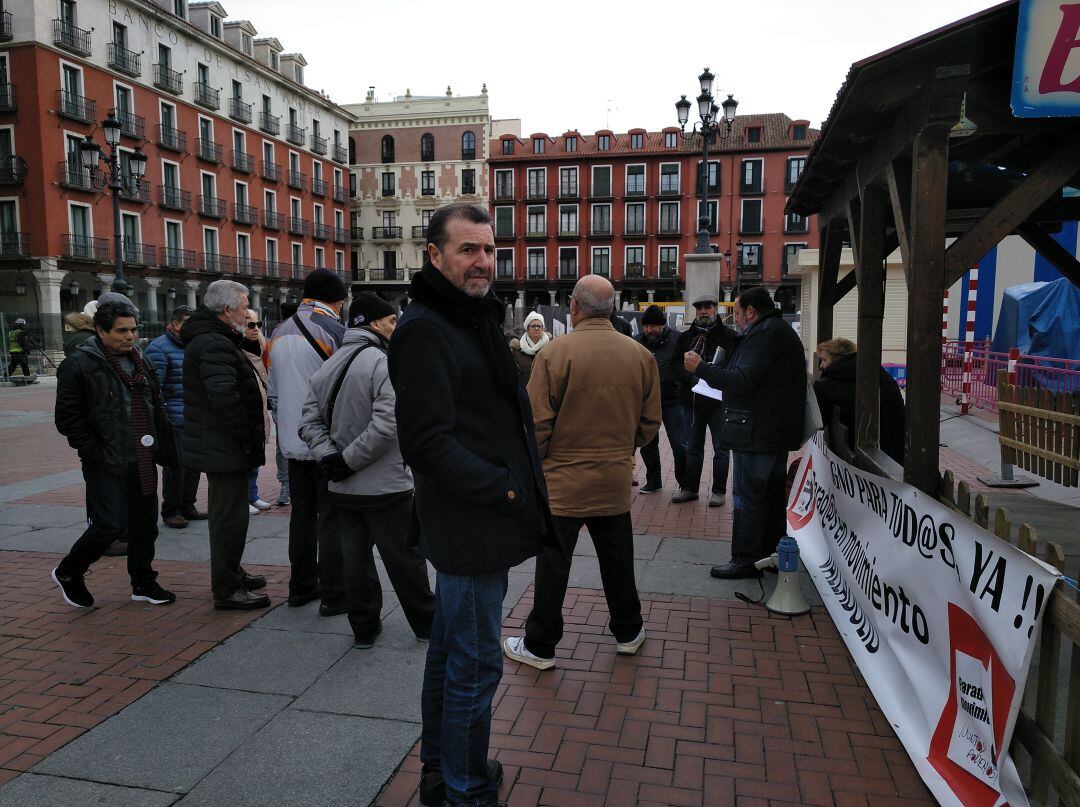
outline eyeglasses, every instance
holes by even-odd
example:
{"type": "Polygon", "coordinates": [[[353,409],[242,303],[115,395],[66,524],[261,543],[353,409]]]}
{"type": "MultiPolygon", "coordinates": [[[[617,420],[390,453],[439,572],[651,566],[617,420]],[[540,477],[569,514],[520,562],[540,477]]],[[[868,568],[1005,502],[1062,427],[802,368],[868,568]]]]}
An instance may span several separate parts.
{"type": "Polygon", "coordinates": [[[263,324],[262,321],[256,321],[254,322],[249,322],[245,324],[248,329],[256,329],[261,328],[263,324]]]}

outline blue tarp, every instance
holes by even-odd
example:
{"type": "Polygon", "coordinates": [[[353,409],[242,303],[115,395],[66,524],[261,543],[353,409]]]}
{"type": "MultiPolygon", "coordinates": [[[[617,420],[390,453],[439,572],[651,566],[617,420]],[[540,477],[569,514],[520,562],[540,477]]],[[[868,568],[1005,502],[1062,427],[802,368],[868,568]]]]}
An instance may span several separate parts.
{"type": "Polygon", "coordinates": [[[1006,353],[1013,347],[1019,347],[1022,354],[1029,354],[1030,339],[1028,327],[1036,310],[1050,292],[1053,283],[1043,282],[1034,282],[1009,287],[1004,290],[996,328],[992,342],[992,351],[1006,353]]]}
{"type": "MultiPolygon", "coordinates": [[[[1005,290],[992,347],[996,352],[1006,352],[1012,347],[1018,347],[1021,353],[1032,356],[1066,359],[1080,359],[1080,290],[1064,277],[1051,282],[1037,282],[1010,287],[1005,290]]],[[[1046,372],[1034,371],[1027,381],[1055,391],[1076,391],[1080,383],[1080,378],[1074,373],[1054,372],[1067,368],[1064,363],[1046,362],[1046,372]]]]}

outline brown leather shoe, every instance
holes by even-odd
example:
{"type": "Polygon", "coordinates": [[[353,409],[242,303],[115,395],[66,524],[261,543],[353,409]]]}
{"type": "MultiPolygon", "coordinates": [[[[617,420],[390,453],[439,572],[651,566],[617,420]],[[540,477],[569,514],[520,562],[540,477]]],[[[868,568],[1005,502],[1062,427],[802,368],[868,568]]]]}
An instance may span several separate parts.
{"type": "Polygon", "coordinates": [[[170,528],[176,529],[185,528],[188,524],[188,520],[181,515],[177,514],[163,519],[163,523],[170,528]]]}
{"type": "Polygon", "coordinates": [[[182,515],[187,521],[203,520],[207,520],[209,515],[205,512],[199,511],[193,508],[182,513],[182,515]]]}

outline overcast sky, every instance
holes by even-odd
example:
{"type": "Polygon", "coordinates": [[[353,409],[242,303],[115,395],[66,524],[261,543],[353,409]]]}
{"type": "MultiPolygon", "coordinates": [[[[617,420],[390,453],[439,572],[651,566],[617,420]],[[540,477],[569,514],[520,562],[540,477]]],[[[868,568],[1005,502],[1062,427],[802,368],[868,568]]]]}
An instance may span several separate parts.
{"type": "Polygon", "coordinates": [[[607,127],[620,132],[639,125],[653,131],[677,123],[674,102],[684,93],[693,101],[699,91],[696,77],[707,64],[718,77],[713,90],[719,101],[731,92],[739,102],[739,114],[781,112],[821,126],[851,63],[993,5],[989,0],[754,0],[750,2],[685,3],[668,0],[581,0],[570,2],[462,4],[436,0],[305,0],[221,0],[231,19],[249,19],[263,36],[276,36],[287,51],[302,51],[308,62],[307,83],[342,104],[363,101],[369,85],[374,85],[377,99],[390,100],[410,89],[414,95],[440,95],[449,83],[455,95],[478,94],[486,81],[493,118],[521,118],[523,135],[539,131],[555,134],[575,128],[586,134],[607,127]]]}

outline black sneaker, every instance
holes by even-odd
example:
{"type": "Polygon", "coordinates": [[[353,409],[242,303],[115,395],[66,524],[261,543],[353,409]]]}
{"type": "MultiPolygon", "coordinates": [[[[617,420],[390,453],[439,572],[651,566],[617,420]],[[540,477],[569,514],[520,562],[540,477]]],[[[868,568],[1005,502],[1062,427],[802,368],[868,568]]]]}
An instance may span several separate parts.
{"type": "Polygon", "coordinates": [[[317,587],[304,593],[290,593],[287,600],[288,607],[301,607],[321,597],[321,590],[317,587]]]}
{"type": "Polygon", "coordinates": [[[349,613],[348,612],[348,607],[345,603],[337,604],[333,604],[327,605],[324,600],[319,607],[319,615],[322,617],[331,617],[349,613]]]}
{"type": "Polygon", "coordinates": [[[374,646],[377,636],[381,633],[382,627],[380,621],[371,632],[367,633],[354,635],[354,647],[358,649],[369,649],[374,646]]]}
{"type": "Polygon", "coordinates": [[[662,485],[647,482],[644,486],[639,487],[638,492],[640,494],[649,494],[658,491],[662,489],[662,485]]]}
{"type": "MultiPolygon", "coordinates": [[[[441,807],[445,802],[445,788],[443,778],[440,771],[424,771],[421,776],[420,789],[420,807],[441,807]]],[[[502,765],[497,760],[489,759],[487,762],[488,776],[497,787],[502,784],[504,774],[502,765]]],[[[499,802],[500,806],[506,802],[499,802]]]]}
{"type": "Polygon", "coordinates": [[[134,587],[131,597],[132,601],[141,602],[145,602],[157,605],[171,603],[175,602],[176,598],[175,594],[163,588],[154,580],[149,583],[134,587]]]}
{"type": "Polygon", "coordinates": [[[62,573],[59,566],[52,571],[51,576],[54,581],[61,588],[64,600],[71,606],[81,608],[89,608],[94,606],[94,598],[85,586],[83,577],[62,573]]]}

